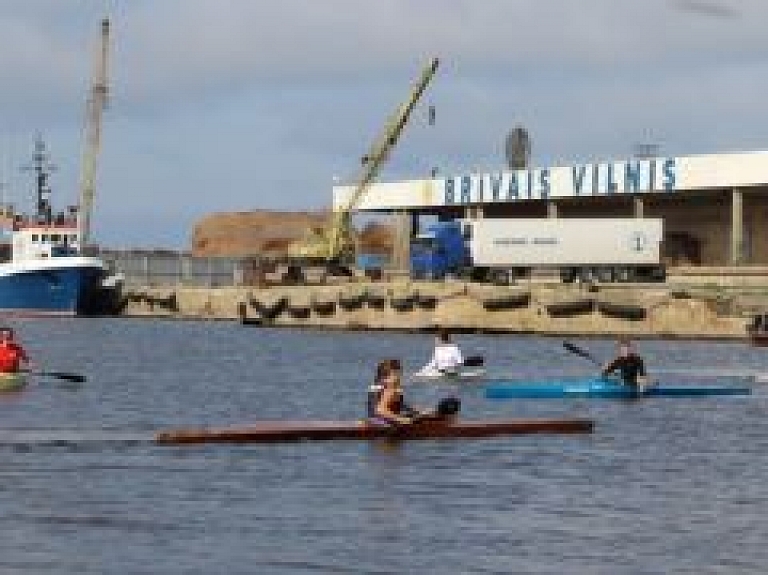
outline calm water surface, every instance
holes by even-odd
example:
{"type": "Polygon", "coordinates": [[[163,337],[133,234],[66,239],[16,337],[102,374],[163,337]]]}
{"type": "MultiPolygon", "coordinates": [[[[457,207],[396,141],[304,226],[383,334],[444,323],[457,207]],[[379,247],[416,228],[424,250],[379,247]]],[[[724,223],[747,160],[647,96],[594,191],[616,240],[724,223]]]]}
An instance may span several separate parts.
{"type": "MultiPolygon", "coordinates": [[[[768,565],[768,390],[757,383],[752,397],[692,399],[488,401],[477,386],[454,389],[415,384],[408,388],[416,403],[431,404],[441,395],[460,393],[466,418],[517,416],[590,416],[598,422],[592,436],[531,436],[472,441],[432,441],[398,444],[343,442],[243,446],[159,447],[150,442],[153,431],[177,426],[239,424],[261,419],[357,418],[362,414],[365,386],[378,357],[401,357],[411,372],[427,359],[432,341],[423,335],[248,329],[229,323],[108,320],[17,321],[20,337],[45,368],[83,372],[89,380],[79,387],[39,378],[22,393],[0,396],[0,574],[96,573],[229,574],[250,573],[765,573],[768,565]]],[[[465,354],[484,354],[493,372],[519,377],[589,374],[590,364],[563,351],[557,339],[504,336],[460,336],[465,354]]],[[[641,342],[639,347],[657,369],[691,369],[702,374],[667,375],[667,380],[745,383],[710,376],[730,370],[768,370],[768,353],[737,343],[641,342]]],[[[609,341],[580,342],[601,359],[612,352],[609,341]]]]}

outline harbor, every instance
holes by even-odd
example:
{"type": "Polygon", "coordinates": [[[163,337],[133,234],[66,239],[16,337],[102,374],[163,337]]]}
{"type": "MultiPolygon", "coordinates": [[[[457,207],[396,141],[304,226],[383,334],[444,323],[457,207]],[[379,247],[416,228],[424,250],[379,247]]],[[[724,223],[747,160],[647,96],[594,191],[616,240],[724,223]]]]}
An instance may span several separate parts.
{"type": "Polygon", "coordinates": [[[711,0],[663,3],[652,10],[627,3],[398,3],[228,2],[169,0],[108,6],[87,3],[56,10],[50,2],[0,4],[4,61],[0,113],[0,447],[2,458],[0,573],[17,575],[202,573],[300,575],[335,573],[502,574],[765,573],[768,452],[768,151],[763,123],[768,5],[727,6],[711,0]]]}

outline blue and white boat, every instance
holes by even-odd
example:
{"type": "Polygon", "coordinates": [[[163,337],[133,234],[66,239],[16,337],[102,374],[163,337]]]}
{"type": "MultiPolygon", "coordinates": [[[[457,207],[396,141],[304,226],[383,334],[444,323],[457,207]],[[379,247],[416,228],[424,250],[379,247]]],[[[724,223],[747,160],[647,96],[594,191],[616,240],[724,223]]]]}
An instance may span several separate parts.
{"type": "Polygon", "coordinates": [[[109,269],[100,258],[84,256],[81,252],[80,233],[78,227],[77,208],[70,208],[68,213],[52,214],[47,180],[49,171],[43,142],[37,141],[33,167],[36,178],[37,211],[33,217],[18,215],[7,209],[5,214],[6,230],[10,235],[10,242],[4,246],[6,259],[0,265],[0,314],[29,315],[57,315],[68,316],[101,314],[109,311],[113,290],[108,287],[109,269]]]}

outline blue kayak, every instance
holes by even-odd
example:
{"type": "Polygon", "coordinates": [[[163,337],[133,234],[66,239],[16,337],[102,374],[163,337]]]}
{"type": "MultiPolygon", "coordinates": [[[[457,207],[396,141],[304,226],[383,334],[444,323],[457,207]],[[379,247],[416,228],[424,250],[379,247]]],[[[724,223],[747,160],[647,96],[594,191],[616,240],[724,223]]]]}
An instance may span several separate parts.
{"type": "Polygon", "coordinates": [[[628,385],[623,385],[615,380],[596,378],[580,378],[548,381],[494,384],[486,387],[484,396],[491,399],[526,398],[554,398],[577,397],[610,398],[665,397],[694,397],[736,395],[746,395],[751,393],[751,389],[747,387],[725,386],[674,385],[656,384],[649,385],[641,390],[628,385]]]}

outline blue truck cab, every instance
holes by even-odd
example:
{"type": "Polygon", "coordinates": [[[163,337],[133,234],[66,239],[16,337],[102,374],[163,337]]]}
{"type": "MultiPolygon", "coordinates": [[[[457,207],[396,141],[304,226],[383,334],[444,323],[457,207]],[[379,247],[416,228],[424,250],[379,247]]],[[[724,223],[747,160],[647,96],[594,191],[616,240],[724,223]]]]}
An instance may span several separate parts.
{"type": "Polygon", "coordinates": [[[443,221],[428,225],[425,230],[414,237],[410,243],[410,261],[411,277],[415,279],[441,279],[452,275],[459,276],[470,264],[470,257],[467,234],[468,229],[462,221],[443,221]]]}

